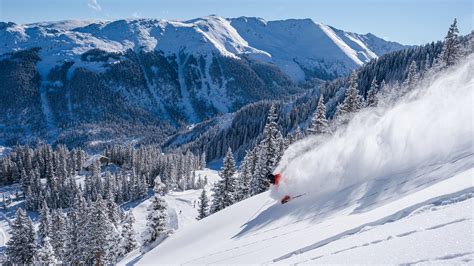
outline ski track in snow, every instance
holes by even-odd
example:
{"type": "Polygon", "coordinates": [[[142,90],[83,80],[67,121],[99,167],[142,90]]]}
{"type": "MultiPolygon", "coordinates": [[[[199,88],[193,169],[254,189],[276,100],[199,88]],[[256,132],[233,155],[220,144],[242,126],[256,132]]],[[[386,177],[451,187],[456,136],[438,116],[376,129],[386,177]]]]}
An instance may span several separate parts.
{"type": "MultiPolygon", "coordinates": [[[[379,220],[361,225],[355,228],[348,230],[330,238],[318,242],[314,244],[292,252],[275,259],[271,262],[278,262],[304,253],[309,252],[331,243],[350,236],[361,233],[368,227],[372,227],[382,226],[388,223],[392,223],[398,220],[400,220],[408,216],[417,209],[421,208],[425,206],[434,205],[438,202],[445,199],[450,199],[457,196],[467,196],[464,200],[473,198],[474,189],[470,188],[450,195],[444,195],[438,198],[430,199],[428,201],[419,203],[404,209],[396,213],[386,216],[379,220]]],[[[369,245],[370,244],[376,244],[384,241],[388,241],[396,237],[403,237],[424,231],[437,229],[446,226],[472,219],[462,218],[445,223],[437,224],[425,229],[410,231],[386,238],[373,241],[372,242],[354,246],[345,249],[332,252],[331,255],[340,253],[349,250],[369,245]]],[[[324,256],[320,256],[310,259],[315,260],[324,256]]],[[[297,262],[296,264],[303,263],[301,262],[297,262]]]]}

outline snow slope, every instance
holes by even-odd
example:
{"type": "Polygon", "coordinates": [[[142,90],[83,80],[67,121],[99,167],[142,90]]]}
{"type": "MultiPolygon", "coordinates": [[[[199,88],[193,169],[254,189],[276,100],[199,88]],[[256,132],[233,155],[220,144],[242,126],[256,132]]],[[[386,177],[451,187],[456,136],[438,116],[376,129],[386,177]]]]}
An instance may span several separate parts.
{"type": "Polygon", "coordinates": [[[242,18],[232,19],[232,24],[243,37],[248,41],[250,45],[258,49],[268,52],[272,57],[272,61],[278,65],[283,71],[295,79],[298,80],[304,79],[305,75],[303,67],[311,70],[315,67],[326,69],[330,72],[347,73],[349,70],[361,65],[369,60],[378,57],[367,48],[365,52],[362,47],[350,46],[341,39],[337,35],[329,26],[319,23],[314,23],[311,19],[301,20],[265,21],[258,18],[254,18],[240,17],[242,18]]]}
{"type": "MultiPolygon", "coordinates": [[[[168,227],[176,231],[198,221],[195,219],[198,215],[198,208],[197,201],[202,191],[203,190],[188,190],[180,192],[172,191],[165,195],[165,200],[168,205],[168,217],[169,215],[168,227]],[[194,203],[196,200],[196,206],[194,203]]],[[[136,220],[134,227],[138,240],[141,242],[141,235],[145,230],[146,224],[147,210],[151,202],[151,198],[148,199],[134,206],[129,206],[128,204],[124,207],[127,209],[132,209],[132,211],[136,220]]],[[[207,177],[208,179],[208,184],[205,188],[209,195],[211,194],[210,190],[212,186],[219,178],[217,171],[209,169],[196,171],[196,175],[201,175],[202,178],[207,177]]]]}
{"type": "Polygon", "coordinates": [[[41,74],[44,78],[52,67],[65,61],[75,61],[73,68],[84,67],[100,72],[100,64],[82,62],[79,58],[82,53],[96,48],[110,52],[124,52],[128,49],[150,51],[154,50],[161,51],[168,56],[178,56],[182,53],[189,54],[211,56],[218,54],[223,56],[237,58],[244,55],[256,60],[273,62],[292,78],[298,81],[305,78],[305,71],[314,71],[315,67],[333,74],[342,75],[370,60],[390,51],[403,49],[403,45],[378,38],[372,35],[362,35],[341,31],[320,23],[315,23],[309,19],[294,19],[268,22],[262,19],[245,17],[230,19],[212,15],[186,21],[143,19],[108,21],[71,21],[45,22],[19,25],[14,23],[0,23],[0,37],[4,44],[0,48],[0,54],[22,49],[41,47],[40,55],[42,60],[37,64],[41,74]]]}
{"type": "Polygon", "coordinates": [[[312,139],[305,140],[292,146],[285,154],[279,167],[286,179],[280,187],[253,197],[223,210],[176,233],[136,262],[142,266],[160,263],[197,264],[282,263],[286,264],[353,263],[391,264],[420,263],[471,263],[474,259],[473,233],[474,193],[474,145],[473,112],[474,59],[470,57],[463,64],[428,81],[394,105],[372,110],[372,115],[364,112],[356,115],[348,126],[323,142],[312,139]],[[282,205],[276,200],[287,193],[302,196],[282,205]]]}
{"type": "Polygon", "coordinates": [[[472,232],[473,193],[472,182],[472,154],[460,162],[455,163],[443,170],[455,175],[439,183],[446,173],[433,171],[426,174],[424,178],[416,178],[416,172],[383,191],[377,192],[368,190],[365,184],[338,193],[331,198],[315,200],[312,194],[294,200],[284,205],[277,204],[266,192],[209,217],[175,234],[153,250],[146,254],[137,264],[149,265],[155,263],[202,264],[261,263],[298,263],[302,262],[317,263],[406,263],[422,260],[432,260],[443,256],[455,259],[457,255],[462,254],[471,260],[474,251],[471,240],[472,232]],[[399,195],[405,190],[404,196],[399,195]]]}
{"type": "MultiPolygon", "coordinates": [[[[202,190],[198,189],[199,190],[188,190],[180,192],[172,191],[165,195],[165,200],[167,204],[168,218],[168,228],[172,229],[175,233],[197,222],[196,218],[198,215],[198,201],[202,190]]],[[[134,228],[138,242],[142,244],[142,235],[146,227],[146,218],[148,213],[147,209],[151,203],[151,197],[136,205],[125,204],[125,208],[129,210],[131,209],[135,219],[134,228]]],[[[210,169],[206,169],[202,170],[196,171],[196,176],[200,175],[204,179],[206,176],[208,180],[208,184],[205,188],[208,195],[211,195],[211,189],[214,183],[219,180],[218,172],[210,169]]],[[[140,249],[138,248],[126,255],[119,263],[119,265],[123,265],[132,264],[142,256],[140,249]]]]}

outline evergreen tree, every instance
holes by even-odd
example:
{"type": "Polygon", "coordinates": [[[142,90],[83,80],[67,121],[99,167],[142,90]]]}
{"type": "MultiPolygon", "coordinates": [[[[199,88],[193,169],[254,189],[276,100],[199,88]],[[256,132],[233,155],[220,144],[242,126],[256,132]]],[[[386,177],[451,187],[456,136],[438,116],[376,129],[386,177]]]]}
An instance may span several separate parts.
{"type": "Polygon", "coordinates": [[[65,260],[73,264],[86,263],[90,257],[89,254],[89,238],[90,234],[89,229],[89,209],[84,198],[80,192],[76,196],[72,210],[69,212],[68,217],[67,226],[68,238],[66,243],[65,260]]]}
{"type": "Polygon", "coordinates": [[[39,226],[38,231],[39,243],[42,244],[43,239],[47,237],[51,238],[52,234],[52,223],[49,209],[47,204],[46,201],[43,201],[42,208],[40,211],[39,226]]]}
{"type": "Polygon", "coordinates": [[[235,203],[235,196],[237,190],[235,177],[236,171],[235,167],[235,163],[232,152],[229,147],[227,153],[224,159],[223,165],[219,174],[221,179],[218,181],[213,189],[213,199],[212,203],[211,212],[214,213],[223,209],[235,203]]]}
{"type": "Polygon", "coordinates": [[[311,124],[308,130],[308,133],[313,135],[320,134],[329,133],[328,121],[326,117],[326,108],[324,102],[324,101],[322,94],[319,98],[317,109],[311,121],[311,124]]]}
{"type": "Polygon", "coordinates": [[[343,109],[344,113],[351,113],[356,112],[362,108],[362,98],[359,94],[358,87],[358,75],[356,71],[353,71],[350,77],[349,82],[349,87],[346,91],[344,100],[343,104],[341,108],[343,109]]]}
{"type": "Polygon", "coordinates": [[[445,38],[443,47],[442,51],[440,55],[442,66],[450,66],[456,63],[459,58],[460,54],[460,48],[461,48],[460,44],[459,37],[458,38],[459,31],[457,27],[457,19],[455,18],[453,22],[450,26],[447,34],[445,38]]]}
{"type": "Polygon", "coordinates": [[[197,218],[197,220],[200,220],[208,216],[208,209],[209,201],[206,194],[206,191],[203,187],[199,200],[199,211],[198,209],[199,214],[197,218]]]}
{"type": "Polygon", "coordinates": [[[151,204],[148,209],[147,221],[146,228],[143,234],[142,238],[145,245],[150,244],[154,242],[159,238],[164,237],[168,234],[167,229],[167,222],[168,218],[167,213],[167,205],[163,198],[156,193],[152,200],[151,204]]]}
{"type": "MultiPolygon", "coordinates": [[[[34,194],[33,193],[31,186],[29,185],[26,190],[25,197],[25,208],[28,210],[34,210],[36,206],[36,199],[34,194]]],[[[5,205],[5,198],[3,202],[5,205]]],[[[4,198],[4,193],[3,196],[4,198]]]]}
{"type": "Polygon", "coordinates": [[[105,203],[107,208],[107,212],[109,220],[112,222],[115,227],[117,227],[120,223],[120,208],[117,203],[115,203],[113,195],[110,191],[109,194],[105,203]]]}
{"type": "Polygon", "coordinates": [[[281,156],[281,146],[283,141],[276,122],[277,118],[275,106],[273,103],[268,114],[267,121],[263,133],[263,137],[257,148],[256,153],[257,158],[256,162],[255,171],[251,181],[251,189],[253,195],[260,193],[268,189],[268,183],[267,176],[272,173],[281,156]]]}
{"type": "Polygon", "coordinates": [[[154,181],[154,187],[153,189],[156,194],[158,194],[162,196],[164,196],[167,191],[166,186],[165,184],[161,182],[161,180],[160,176],[157,176],[154,181]]]}
{"type": "Polygon", "coordinates": [[[363,106],[363,98],[359,95],[358,90],[358,75],[356,71],[353,71],[349,79],[349,86],[345,92],[345,97],[343,102],[337,105],[335,114],[333,120],[336,124],[332,126],[336,126],[339,124],[343,124],[349,121],[348,115],[355,112],[359,111],[363,106]]]}
{"type": "Polygon", "coordinates": [[[51,230],[52,228],[51,244],[54,251],[55,259],[59,261],[64,261],[65,251],[66,245],[66,241],[68,238],[66,224],[66,218],[63,213],[61,209],[52,211],[52,223],[51,230]]]}
{"type": "Polygon", "coordinates": [[[200,168],[201,170],[205,168],[206,166],[206,152],[203,152],[200,158],[200,168]]]}
{"type": "Polygon", "coordinates": [[[251,195],[251,180],[255,170],[255,157],[254,150],[249,150],[246,154],[241,164],[241,172],[239,178],[237,198],[237,202],[247,198],[251,195]]]}
{"type": "Polygon", "coordinates": [[[109,219],[105,202],[100,198],[94,204],[92,209],[90,222],[88,227],[90,231],[90,235],[89,239],[90,249],[89,258],[96,264],[103,264],[114,263],[113,259],[114,255],[114,248],[117,248],[118,243],[116,243],[115,229],[111,220],[109,219]]]}
{"type": "Polygon", "coordinates": [[[293,141],[295,142],[300,140],[304,138],[304,136],[303,132],[299,126],[298,126],[295,131],[294,134],[293,141]]]}
{"type": "Polygon", "coordinates": [[[376,100],[377,104],[386,105],[390,100],[390,94],[391,94],[389,86],[385,81],[386,80],[382,80],[379,87],[379,91],[376,95],[376,100]]]}
{"type": "Polygon", "coordinates": [[[409,67],[408,74],[404,85],[405,89],[412,90],[416,85],[418,81],[418,73],[417,66],[415,61],[412,61],[409,67]]]}
{"type": "Polygon", "coordinates": [[[131,210],[125,216],[124,220],[122,224],[121,239],[122,237],[121,247],[122,251],[122,255],[124,255],[135,249],[137,246],[137,242],[134,229],[132,224],[136,221],[131,210]]]}
{"type": "Polygon", "coordinates": [[[27,215],[25,211],[20,208],[16,211],[15,219],[11,226],[11,236],[8,242],[7,241],[6,255],[9,262],[17,264],[32,264],[36,255],[37,251],[36,241],[35,237],[35,233],[32,221],[27,215]]]}
{"type": "Polygon", "coordinates": [[[55,256],[55,253],[51,244],[50,238],[47,236],[43,239],[43,243],[38,251],[38,255],[37,256],[40,263],[45,265],[56,264],[57,260],[55,256]]]}
{"type": "Polygon", "coordinates": [[[366,106],[371,107],[372,107],[376,106],[378,102],[377,95],[378,90],[379,90],[377,82],[375,78],[372,81],[370,88],[367,94],[366,106]]]}

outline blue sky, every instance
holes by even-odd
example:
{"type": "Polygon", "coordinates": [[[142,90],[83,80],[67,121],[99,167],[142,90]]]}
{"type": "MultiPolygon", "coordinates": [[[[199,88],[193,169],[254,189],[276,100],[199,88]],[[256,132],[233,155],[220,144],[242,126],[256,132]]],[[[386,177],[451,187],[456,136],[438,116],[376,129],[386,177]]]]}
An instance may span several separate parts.
{"type": "Polygon", "coordinates": [[[99,19],[114,20],[124,18],[159,18],[185,20],[211,14],[215,14],[225,17],[252,16],[261,17],[268,20],[273,20],[291,18],[308,18],[348,31],[363,33],[371,32],[386,39],[400,42],[406,44],[419,44],[442,39],[454,17],[458,18],[460,31],[465,34],[473,30],[473,0],[363,0],[359,1],[341,0],[234,0],[106,0],[0,0],[0,21],[12,21],[18,23],[25,23],[71,19],[99,19]]]}

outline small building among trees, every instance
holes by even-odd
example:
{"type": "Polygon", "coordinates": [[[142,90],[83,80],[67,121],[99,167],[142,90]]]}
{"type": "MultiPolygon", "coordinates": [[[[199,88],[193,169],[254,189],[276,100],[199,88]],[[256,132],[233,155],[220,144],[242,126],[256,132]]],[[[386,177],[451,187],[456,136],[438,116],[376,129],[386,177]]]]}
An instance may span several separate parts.
{"type": "Polygon", "coordinates": [[[91,166],[96,163],[99,162],[100,166],[108,166],[110,162],[110,160],[108,157],[98,154],[97,154],[88,158],[85,162],[83,166],[87,171],[89,171],[91,170],[91,166]]]}

